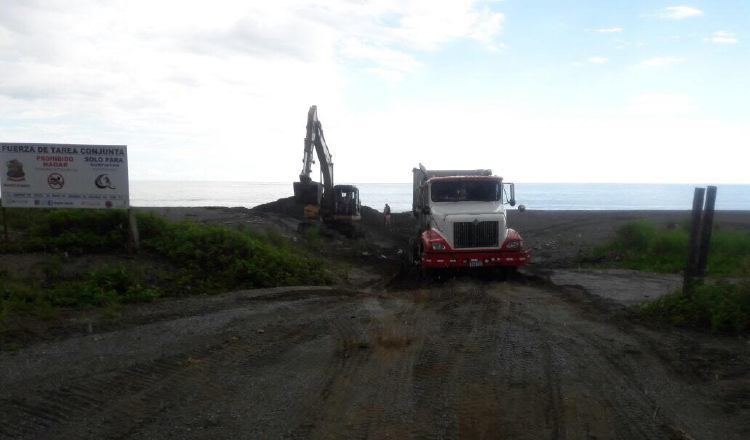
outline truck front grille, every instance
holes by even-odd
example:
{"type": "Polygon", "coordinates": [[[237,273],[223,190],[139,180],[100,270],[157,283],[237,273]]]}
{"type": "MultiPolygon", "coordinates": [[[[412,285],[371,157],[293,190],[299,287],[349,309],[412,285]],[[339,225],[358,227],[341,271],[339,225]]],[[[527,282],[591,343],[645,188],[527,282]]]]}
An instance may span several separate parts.
{"type": "Polygon", "coordinates": [[[454,223],[454,248],[498,247],[498,239],[499,229],[497,221],[484,221],[482,222],[458,222],[454,223]]]}

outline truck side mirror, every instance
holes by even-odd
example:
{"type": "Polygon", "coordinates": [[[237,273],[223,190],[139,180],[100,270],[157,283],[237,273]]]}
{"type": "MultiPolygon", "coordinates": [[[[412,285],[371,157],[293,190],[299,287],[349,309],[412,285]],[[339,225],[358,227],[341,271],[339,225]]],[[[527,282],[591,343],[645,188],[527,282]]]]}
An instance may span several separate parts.
{"type": "Polygon", "coordinates": [[[514,183],[506,183],[502,184],[508,186],[510,190],[510,194],[507,202],[511,207],[515,206],[516,202],[515,197],[515,187],[514,183]]]}

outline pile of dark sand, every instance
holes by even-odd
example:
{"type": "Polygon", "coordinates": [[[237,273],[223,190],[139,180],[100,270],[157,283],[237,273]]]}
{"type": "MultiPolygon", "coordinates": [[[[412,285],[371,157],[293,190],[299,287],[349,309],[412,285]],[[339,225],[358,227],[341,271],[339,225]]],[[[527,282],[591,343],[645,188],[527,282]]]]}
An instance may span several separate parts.
{"type": "MultiPolygon", "coordinates": [[[[389,232],[400,236],[405,235],[410,235],[415,229],[416,223],[411,213],[398,213],[392,214],[392,223],[391,228],[386,229],[385,225],[383,212],[368,206],[361,206],[362,224],[369,230],[376,230],[384,233],[389,232]]],[[[297,219],[303,219],[304,205],[295,201],[293,197],[288,197],[254,207],[250,211],[282,215],[297,219]]]]}

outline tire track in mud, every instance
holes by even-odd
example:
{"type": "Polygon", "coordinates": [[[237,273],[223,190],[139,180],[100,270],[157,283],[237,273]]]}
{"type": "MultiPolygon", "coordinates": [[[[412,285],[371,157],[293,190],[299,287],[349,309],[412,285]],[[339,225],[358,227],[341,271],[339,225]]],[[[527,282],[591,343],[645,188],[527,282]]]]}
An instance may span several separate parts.
{"type": "Polygon", "coordinates": [[[504,305],[498,321],[501,326],[500,343],[494,357],[495,364],[501,366],[501,374],[498,378],[496,397],[501,409],[497,416],[500,420],[500,432],[511,438],[566,438],[566,420],[562,403],[563,397],[560,382],[559,360],[548,341],[544,338],[540,328],[543,322],[537,319],[527,320],[524,305],[509,291],[500,293],[492,292],[496,300],[504,305]]]}
{"type": "Polygon", "coordinates": [[[361,309],[368,315],[355,320],[343,318],[331,323],[336,343],[336,357],[338,361],[333,369],[328,369],[326,383],[319,401],[314,404],[315,411],[310,411],[302,425],[294,432],[291,438],[345,438],[349,439],[384,438],[408,438],[411,421],[411,409],[410,383],[412,365],[410,359],[414,341],[419,338],[418,331],[412,325],[416,320],[414,307],[392,299],[386,300],[372,300],[361,309]]]}
{"type": "Polygon", "coordinates": [[[493,283],[471,282],[458,288],[449,299],[438,300],[435,306],[443,323],[439,332],[426,340],[416,364],[414,383],[418,417],[415,421],[415,438],[495,438],[508,435],[508,427],[516,421],[503,416],[524,401],[523,395],[516,402],[514,398],[520,391],[525,394],[526,376],[532,360],[519,355],[521,350],[519,343],[524,339],[514,321],[513,303],[504,298],[497,298],[488,294],[488,287],[493,283]]]}
{"type": "Polygon", "coordinates": [[[507,317],[510,304],[489,297],[486,290],[486,284],[482,283],[477,286],[471,302],[477,313],[467,310],[472,317],[470,330],[467,336],[466,343],[467,350],[461,358],[458,367],[460,374],[458,380],[453,384],[457,397],[455,408],[459,422],[458,438],[493,438],[502,430],[499,415],[502,410],[502,402],[500,398],[502,391],[502,386],[498,372],[497,354],[501,346],[506,329],[507,317]]]}
{"type": "MultiPolygon", "coordinates": [[[[632,438],[655,439],[665,438],[669,433],[669,422],[655,410],[658,406],[651,397],[644,392],[637,377],[637,372],[626,369],[616,352],[617,348],[610,338],[609,344],[600,342],[601,336],[594,332],[588,322],[577,317],[577,311],[564,302],[555,301],[551,296],[546,308],[548,314],[557,316],[539,316],[539,309],[525,308],[518,318],[538,326],[541,338],[545,343],[545,357],[553,355],[551,366],[554,372],[555,365],[565,364],[565,373],[555,385],[559,391],[552,390],[552,395],[568,392],[564,399],[555,399],[567,418],[574,423],[573,430],[600,437],[628,439],[632,438]],[[588,332],[582,330],[578,325],[587,322],[588,332]],[[593,425],[599,419],[601,423],[593,425]]],[[[607,325],[605,320],[598,318],[598,325],[607,325]]],[[[618,335],[621,331],[617,329],[613,335],[618,335]]]]}
{"type": "MultiPolygon", "coordinates": [[[[310,409],[301,418],[302,422],[296,427],[289,437],[295,439],[307,439],[317,437],[321,429],[328,430],[333,425],[342,430],[343,424],[339,423],[340,419],[330,420],[329,408],[334,407],[338,408],[333,412],[340,412],[343,406],[336,395],[338,382],[343,381],[350,381],[367,361],[370,355],[368,338],[353,319],[348,317],[336,317],[328,323],[328,331],[334,339],[334,355],[326,370],[326,374],[322,380],[322,385],[316,403],[311,403],[310,409]]],[[[369,419],[364,419],[353,428],[347,427],[356,432],[366,431],[369,426],[369,419]]]]}
{"type": "Polygon", "coordinates": [[[656,333],[633,324],[618,306],[614,308],[580,286],[564,286],[563,290],[555,289],[555,295],[568,306],[568,311],[580,316],[568,326],[560,327],[560,320],[554,322],[556,331],[551,333],[559,340],[557,345],[567,352],[576,370],[592,372],[590,381],[597,384],[596,388],[609,391],[598,400],[612,413],[613,425],[617,427],[615,438],[681,438],[685,435],[708,439],[714,438],[717,432],[725,432],[723,437],[729,439],[747,439],[749,423],[737,421],[737,417],[719,409],[726,396],[717,396],[713,376],[700,378],[700,370],[689,364],[676,362],[671,350],[683,350],[686,337],[695,345],[694,335],[677,335],[672,332],[656,333]],[[571,297],[571,289],[579,293],[571,297]],[[696,390],[700,394],[707,393],[696,398],[696,390]],[[625,321],[613,317],[625,317],[625,321]],[[725,428],[734,425],[732,429],[725,428]]]}
{"type": "MultiPolygon", "coordinates": [[[[586,345],[584,351],[596,353],[589,358],[596,360],[595,365],[582,366],[578,358],[578,368],[596,368],[601,388],[615,391],[604,395],[602,399],[615,415],[615,422],[622,439],[635,437],[647,439],[672,438],[681,438],[685,435],[697,438],[713,438],[715,432],[720,431],[721,423],[712,417],[698,421],[688,416],[695,411],[689,397],[682,399],[673,394],[682,392],[685,384],[675,384],[674,379],[668,375],[669,367],[663,364],[659,357],[651,354],[649,349],[641,345],[632,346],[627,341],[625,350],[631,352],[630,357],[624,356],[621,346],[623,342],[615,343],[610,339],[594,334],[585,333],[578,328],[572,327],[578,341],[583,339],[586,345]],[[634,360],[631,356],[637,356],[638,361],[634,360]],[[644,371],[650,372],[644,375],[644,371]]],[[[637,338],[631,342],[638,343],[637,338]]],[[[568,343],[566,348],[574,344],[568,343]]],[[[730,436],[723,438],[738,438],[730,436]]]]}
{"type": "Polygon", "coordinates": [[[222,384],[215,382],[213,377],[199,372],[209,370],[222,371],[219,380],[248,373],[249,368],[269,363],[289,347],[317,338],[327,324],[321,312],[326,308],[331,309],[330,300],[299,312],[316,316],[304,325],[290,329],[280,325],[268,328],[267,333],[274,336],[263,338],[245,338],[241,329],[233,329],[217,337],[220,340],[208,346],[134,365],[120,371],[102,373],[95,376],[71,380],[56,388],[37,391],[0,400],[0,439],[43,438],[118,438],[125,436],[152,416],[164,410],[168,403],[163,396],[187,390],[197,390],[209,397],[220,395],[222,384]]]}
{"type": "Polygon", "coordinates": [[[638,355],[622,351],[631,344],[642,349],[644,345],[630,332],[546,287],[515,282],[457,279],[434,285],[426,290],[387,295],[321,296],[310,302],[292,303],[264,323],[265,334],[256,333],[259,317],[247,322],[232,321],[203,346],[125,368],[69,381],[62,385],[0,399],[0,439],[35,438],[229,438],[239,432],[250,438],[401,438],[440,439],[481,438],[553,439],[576,438],[652,439],[671,438],[683,429],[671,422],[683,407],[660,397],[654,387],[667,373],[655,355],[639,361],[638,355]],[[639,365],[654,367],[649,371],[638,371],[639,365]],[[213,431],[199,431],[206,422],[213,431]]]}
{"type": "Polygon", "coordinates": [[[180,368],[180,356],[171,356],[132,367],[118,374],[105,374],[95,378],[88,378],[68,383],[56,389],[43,391],[42,393],[5,399],[0,402],[0,414],[2,414],[0,429],[0,438],[35,438],[49,434],[57,435],[60,428],[72,420],[78,419],[105,406],[120,396],[139,392],[152,386],[180,368]]]}
{"type": "MultiPolygon", "coordinates": [[[[478,348],[465,338],[472,328],[472,315],[464,311],[461,296],[445,299],[438,299],[437,313],[442,322],[438,333],[427,335],[414,365],[413,380],[415,416],[412,434],[414,438],[429,438],[452,439],[459,438],[460,418],[457,409],[457,394],[458,366],[462,358],[478,348]]],[[[478,292],[469,290],[471,302],[475,302],[478,292]]]]}
{"type": "Polygon", "coordinates": [[[555,353],[551,347],[549,342],[546,338],[542,346],[543,348],[544,369],[547,395],[547,403],[545,411],[545,419],[551,426],[551,438],[555,440],[559,439],[563,439],[567,437],[566,432],[565,416],[562,401],[562,392],[558,367],[559,361],[554,357],[555,353]]]}

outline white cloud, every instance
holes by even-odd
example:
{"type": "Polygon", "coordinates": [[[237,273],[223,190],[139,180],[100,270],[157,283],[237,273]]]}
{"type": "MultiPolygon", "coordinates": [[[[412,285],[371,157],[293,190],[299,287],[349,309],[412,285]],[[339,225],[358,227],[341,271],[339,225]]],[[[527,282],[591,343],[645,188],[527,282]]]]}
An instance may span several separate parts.
{"type": "Polygon", "coordinates": [[[699,9],[693,7],[687,6],[681,5],[683,6],[673,6],[665,8],[659,15],[660,18],[670,20],[682,20],[690,18],[698,17],[703,15],[703,11],[699,9]]]}
{"type": "Polygon", "coordinates": [[[596,30],[596,32],[606,34],[616,33],[620,33],[624,30],[620,27],[612,27],[610,28],[601,28],[596,30]]]}
{"type": "Polygon", "coordinates": [[[365,69],[368,73],[389,82],[396,83],[402,80],[404,76],[403,72],[399,70],[375,67],[370,67],[365,69]]]}
{"type": "Polygon", "coordinates": [[[653,68],[666,67],[683,62],[685,58],[673,57],[655,57],[644,60],[637,65],[643,67],[649,67],[653,68]]]}
{"type": "MultiPolygon", "coordinates": [[[[423,55],[455,42],[466,42],[490,49],[500,47],[505,17],[484,7],[490,3],[470,0],[441,1],[410,0],[352,1],[275,0],[271,2],[239,0],[126,0],[2,0],[0,20],[0,133],[5,141],[128,143],[131,176],[136,179],[291,181],[298,177],[308,105],[317,104],[335,159],[339,181],[408,181],[411,167],[430,157],[430,167],[491,167],[513,179],[528,181],[628,181],[636,178],[647,181],[691,181],[691,172],[703,179],[747,181],[744,160],[726,162],[750,136],[747,119],[726,123],[692,123],[698,110],[691,98],[679,95],[641,95],[624,104],[626,114],[602,121],[589,117],[572,120],[558,114],[544,118],[533,104],[508,98],[507,109],[482,107],[482,103],[460,105],[460,97],[413,98],[395,93],[389,100],[368,96],[352,105],[351,89],[374,94],[348,74],[352,68],[386,81],[398,81],[427,67],[423,55]],[[664,172],[663,162],[686,148],[696,149],[715,144],[718,153],[664,172]],[[603,141],[610,151],[627,151],[616,168],[601,159],[603,141]],[[513,145],[516,167],[507,167],[507,152],[496,145],[513,145]],[[677,117],[662,126],[660,117],[690,113],[690,124],[677,117]],[[451,123],[435,128],[436,121],[445,121],[445,108],[451,108],[451,123]],[[525,115],[517,109],[525,104],[533,108],[525,115]],[[456,156],[456,144],[468,151],[456,156]]],[[[577,62],[590,67],[585,55],[577,62]]]]}
{"type": "Polygon", "coordinates": [[[593,56],[588,58],[589,63],[596,64],[605,64],[610,60],[606,57],[598,56],[593,56]]]}
{"type": "Polygon", "coordinates": [[[388,47],[374,45],[365,43],[355,38],[344,41],[341,47],[341,53],[349,59],[371,61],[376,67],[370,67],[370,71],[382,77],[382,73],[386,71],[391,73],[386,76],[393,80],[395,73],[400,77],[404,74],[412,71],[421,64],[411,55],[403,51],[392,49],[388,47]]]}
{"type": "MultiPolygon", "coordinates": [[[[3,0],[0,16],[0,132],[4,139],[46,142],[125,143],[131,146],[131,176],[179,176],[189,179],[261,180],[283,179],[269,162],[295,168],[299,160],[307,106],[317,103],[331,144],[346,130],[333,123],[345,113],[348,72],[353,68],[386,81],[397,81],[421,68],[420,58],[428,51],[438,51],[448,43],[465,40],[493,51],[502,45],[499,40],[505,17],[480,0],[459,0],[440,4],[426,0],[384,0],[376,2],[285,0],[266,2],[239,0],[159,0],[114,0],[48,1],[3,0]],[[265,152],[264,160],[258,160],[258,151],[265,152]]],[[[337,157],[343,159],[347,153],[336,147],[337,157]]],[[[299,171],[291,169],[289,179],[299,171]]]]}
{"type": "Polygon", "coordinates": [[[738,41],[737,37],[732,33],[724,31],[717,31],[712,35],[711,41],[716,44],[728,45],[731,44],[736,44],[738,41]]]}
{"type": "Polygon", "coordinates": [[[628,113],[639,115],[683,115],[696,111],[697,107],[693,100],[690,96],[681,94],[657,93],[651,94],[641,94],[630,99],[626,107],[628,113]]]}
{"type": "Polygon", "coordinates": [[[413,0],[403,2],[393,1],[393,7],[385,11],[383,15],[393,14],[398,17],[397,25],[381,27],[385,36],[416,50],[436,50],[440,45],[449,41],[461,38],[468,38],[490,47],[495,47],[495,41],[503,26],[505,18],[502,13],[493,12],[486,8],[479,10],[475,7],[475,0],[462,0],[438,3],[427,0],[413,0]]]}

